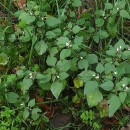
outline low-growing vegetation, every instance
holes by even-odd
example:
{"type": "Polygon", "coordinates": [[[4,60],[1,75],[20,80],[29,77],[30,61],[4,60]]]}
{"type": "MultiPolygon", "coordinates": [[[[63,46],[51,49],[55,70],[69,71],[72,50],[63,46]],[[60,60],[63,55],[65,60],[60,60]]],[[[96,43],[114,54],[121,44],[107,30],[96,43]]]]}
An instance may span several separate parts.
{"type": "Polygon", "coordinates": [[[1,9],[0,14],[1,15],[0,20],[0,130],[82,130],[115,130],[113,129],[125,130],[130,129],[130,75],[130,0],[60,0],[62,1],[54,0],[46,1],[48,0],[20,1],[16,0],[15,2],[6,0],[0,3],[0,4],[1,9]]]}

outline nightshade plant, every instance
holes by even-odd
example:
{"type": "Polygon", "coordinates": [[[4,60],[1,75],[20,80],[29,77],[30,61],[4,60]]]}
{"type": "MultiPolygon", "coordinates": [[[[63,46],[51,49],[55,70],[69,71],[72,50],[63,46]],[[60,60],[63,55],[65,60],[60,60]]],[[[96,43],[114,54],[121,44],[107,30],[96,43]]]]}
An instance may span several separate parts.
{"type": "Polygon", "coordinates": [[[108,107],[104,116],[112,117],[122,106],[130,104],[129,100],[130,92],[129,86],[130,82],[130,61],[129,30],[128,32],[129,27],[125,26],[130,18],[130,14],[129,1],[124,0],[112,2],[107,1],[101,5],[105,8],[96,5],[96,12],[93,9],[82,11],[82,6],[83,4],[88,8],[86,3],[79,0],[67,1],[56,5],[57,13],[52,13],[51,7],[53,6],[53,2],[48,3],[44,0],[42,4],[44,3],[44,7],[33,1],[28,1],[25,8],[15,12],[15,17],[17,17],[19,21],[17,25],[15,25],[14,30],[11,26],[7,28],[3,28],[4,32],[0,32],[0,43],[1,41],[0,50],[0,66],[2,66],[3,70],[1,68],[2,75],[0,78],[0,83],[2,95],[1,96],[1,104],[7,104],[18,109],[15,112],[20,111],[20,119],[21,117],[27,126],[26,121],[31,121],[30,125],[37,125],[41,120],[48,122],[47,116],[43,115],[41,117],[41,111],[36,104],[34,95],[30,94],[33,91],[40,91],[41,94],[50,92],[56,99],[68,96],[72,103],[77,104],[82,99],[88,108],[98,107],[97,108],[100,112],[103,109],[99,108],[99,104],[106,100],[108,107]],[[71,96],[66,93],[70,91],[74,92],[71,96]],[[12,68],[15,68],[15,72],[11,72],[12,68]],[[5,96],[6,101],[2,101],[5,96]]]}

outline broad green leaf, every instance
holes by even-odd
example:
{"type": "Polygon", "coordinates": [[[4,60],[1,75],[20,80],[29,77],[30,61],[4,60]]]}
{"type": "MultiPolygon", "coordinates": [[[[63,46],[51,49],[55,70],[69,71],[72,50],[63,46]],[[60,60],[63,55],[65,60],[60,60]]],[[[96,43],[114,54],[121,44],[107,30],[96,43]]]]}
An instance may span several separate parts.
{"type": "Polygon", "coordinates": [[[109,33],[112,37],[115,37],[117,32],[117,30],[116,17],[114,16],[110,16],[112,17],[109,17],[107,24],[107,29],[109,33]]]}
{"type": "Polygon", "coordinates": [[[69,60],[60,60],[59,62],[58,60],[56,67],[57,65],[57,68],[61,71],[68,71],[71,67],[71,61],[69,60]]]}
{"type": "Polygon", "coordinates": [[[38,113],[43,112],[38,108],[34,108],[32,109],[31,118],[35,121],[39,118],[40,114],[38,113]]]}
{"type": "Polygon", "coordinates": [[[124,102],[126,98],[127,94],[126,92],[120,92],[119,95],[119,97],[122,103],[124,103],[124,102]]]}
{"type": "Polygon", "coordinates": [[[80,45],[81,45],[81,44],[83,41],[83,36],[77,36],[76,38],[75,36],[74,43],[80,45]]]}
{"type": "Polygon", "coordinates": [[[130,59],[130,51],[129,50],[127,51],[128,50],[122,52],[122,58],[123,60],[128,59],[130,59]]]}
{"type": "Polygon", "coordinates": [[[52,16],[48,16],[50,17],[47,17],[46,22],[49,27],[55,27],[60,23],[59,19],[56,18],[52,16]]]}
{"type": "Polygon", "coordinates": [[[99,33],[100,39],[105,39],[109,37],[109,35],[107,31],[103,30],[102,29],[99,33]]]}
{"type": "Polygon", "coordinates": [[[116,50],[117,48],[121,50],[123,50],[125,47],[125,43],[122,39],[118,39],[120,40],[115,44],[114,48],[115,47],[116,50]]]}
{"type": "Polygon", "coordinates": [[[46,43],[42,40],[40,41],[38,41],[35,45],[35,49],[39,55],[41,55],[45,53],[48,47],[46,43]]]}
{"type": "Polygon", "coordinates": [[[87,70],[89,65],[87,60],[85,59],[78,61],[78,65],[79,69],[86,69],[87,70]]]}
{"type": "Polygon", "coordinates": [[[58,51],[57,47],[53,47],[48,51],[50,52],[50,56],[53,56],[58,53],[58,51]]]}
{"type": "Polygon", "coordinates": [[[22,12],[19,17],[19,19],[23,21],[27,24],[29,24],[35,21],[36,17],[35,19],[35,16],[28,14],[30,13],[22,12]]]}
{"type": "Polygon", "coordinates": [[[65,72],[60,72],[59,75],[59,79],[62,80],[66,79],[69,75],[65,72]]]}
{"type": "Polygon", "coordinates": [[[9,58],[8,57],[5,53],[0,53],[0,65],[1,65],[5,66],[8,62],[9,58]]]}
{"type": "Polygon", "coordinates": [[[74,86],[75,88],[79,88],[83,86],[83,81],[80,79],[76,78],[72,81],[74,82],[74,86]]]}
{"type": "Polygon", "coordinates": [[[89,106],[91,107],[96,106],[100,101],[101,103],[101,101],[103,98],[102,93],[99,91],[98,86],[98,82],[94,81],[88,81],[85,86],[84,91],[84,95],[88,96],[87,97],[87,101],[89,106]]]}
{"type": "Polygon", "coordinates": [[[46,61],[47,65],[51,66],[55,66],[56,62],[57,62],[57,58],[50,56],[48,56],[46,61]]]}
{"type": "Polygon", "coordinates": [[[27,79],[25,78],[22,83],[22,89],[23,93],[27,93],[25,92],[28,91],[32,85],[33,83],[31,79],[27,79]]]}
{"type": "Polygon", "coordinates": [[[23,117],[25,121],[29,116],[29,114],[30,114],[28,109],[26,107],[25,110],[23,112],[23,117]]]}
{"type": "Polygon", "coordinates": [[[112,117],[115,113],[120,107],[121,106],[121,102],[119,97],[115,95],[111,95],[113,96],[108,100],[109,106],[109,117],[112,117]]]}
{"type": "Polygon", "coordinates": [[[64,59],[70,56],[71,54],[71,49],[63,49],[60,54],[60,59],[64,59]]]}
{"type": "Polygon", "coordinates": [[[74,7],[78,7],[82,5],[82,4],[81,0],[74,0],[72,4],[74,7]]]}
{"type": "Polygon", "coordinates": [[[42,82],[42,80],[41,80],[37,82],[39,83],[38,84],[42,89],[43,90],[50,90],[51,86],[52,85],[48,82],[46,83],[42,82]]]}
{"type": "Polygon", "coordinates": [[[56,40],[58,40],[57,43],[58,46],[62,48],[66,46],[66,45],[70,43],[69,39],[66,37],[60,37],[56,40]]]}
{"type": "Polygon", "coordinates": [[[95,21],[97,27],[99,27],[103,26],[104,22],[104,19],[100,18],[97,18],[95,21]]]}
{"type": "Polygon", "coordinates": [[[111,49],[106,51],[106,54],[110,56],[116,56],[116,49],[115,48],[111,48],[111,49]]]}
{"type": "Polygon", "coordinates": [[[8,93],[7,94],[7,101],[10,103],[17,103],[19,97],[18,94],[17,94],[14,92],[10,92],[8,93]]]}
{"type": "Polygon", "coordinates": [[[105,66],[105,73],[108,74],[111,72],[114,72],[115,70],[115,66],[111,63],[106,63],[105,66]]]}
{"type": "Polygon", "coordinates": [[[80,79],[84,82],[86,83],[92,79],[93,77],[94,74],[95,76],[95,72],[94,72],[90,70],[86,71],[87,70],[83,71],[79,74],[80,79]]]}
{"type": "Polygon", "coordinates": [[[96,70],[98,73],[102,73],[105,69],[104,66],[100,63],[96,66],[96,70]]]}
{"type": "Polygon", "coordinates": [[[98,90],[100,89],[95,89],[95,91],[93,91],[87,94],[87,101],[89,106],[92,107],[98,105],[98,103],[100,103],[102,101],[103,97],[102,93],[98,90]]]}
{"type": "Polygon", "coordinates": [[[28,106],[31,107],[35,106],[35,99],[33,99],[28,102],[28,106]]]}
{"type": "Polygon", "coordinates": [[[51,39],[56,37],[56,35],[53,31],[50,31],[46,32],[46,37],[49,39],[51,39]]]}
{"type": "Polygon", "coordinates": [[[58,82],[60,81],[56,81],[52,83],[51,87],[51,91],[53,95],[54,95],[57,100],[59,96],[63,89],[63,87],[62,83],[58,82]]]}
{"type": "Polygon", "coordinates": [[[130,14],[125,10],[121,10],[120,12],[120,16],[124,18],[130,19],[130,14]]]}
{"type": "Polygon", "coordinates": [[[105,2],[105,9],[109,9],[108,10],[113,8],[113,4],[109,3],[108,1],[106,4],[105,2]]]}
{"type": "Polygon", "coordinates": [[[113,89],[114,85],[112,81],[107,81],[103,83],[100,85],[101,88],[107,91],[109,91],[113,89]]]}
{"type": "Polygon", "coordinates": [[[76,34],[80,31],[83,30],[77,25],[75,25],[72,29],[73,33],[76,34]]]}
{"type": "Polygon", "coordinates": [[[98,59],[97,55],[93,54],[88,54],[87,56],[87,60],[89,64],[93,64],[98,63],[98,59]]]}
{"type": "Polygon", "coordinates": [[[95,91],[96,88],[97,90],[98,86],[98,82],[96,81],[88,81],[85,85],[84,91],[84,95],[85,95],[93,91],[95,91]]]}

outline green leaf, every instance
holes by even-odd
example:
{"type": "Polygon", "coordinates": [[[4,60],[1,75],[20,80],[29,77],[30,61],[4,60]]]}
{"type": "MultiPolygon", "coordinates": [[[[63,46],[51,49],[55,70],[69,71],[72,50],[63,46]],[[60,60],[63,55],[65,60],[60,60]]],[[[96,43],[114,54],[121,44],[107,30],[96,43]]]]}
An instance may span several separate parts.
{"type": "Polygon", "coordinates": [[[86,69],[87,70],[89,65],[87,60],[83,59],[83,60],[78,61],[78,65],[79,69],[86,69]]]}
{"type": "Polygon", "coordinates": [[[60,72],[59,75],[59,79],[62,80],[66,79],[69,75],[65,72],[60,72]]]}
{"type": "Polygon", "coordinates": [[[83,41],[83,36],[77,36],[76,38],[75,36],[74,43],[80,45],[81,45],[81,44],[83,41]]]}
{"type": "Polygon", "coordinates": [[[77,25],[75,25],[72,29],[73,33],[76,34],[80,31],[83,30],[77,25]]]}
{"type": "Polygon", "coordinates": [[[78,7],[82,5],[82,4],[81,0],[74,0],[72,4],[74,7],[78,7]]]}
{"type": "Polygon", "coordinates": [[[63,49],[60,54],[60,59],[64,59],[70,56],[71,54],[71,49],[63,49]]]}
{"type": "Polygon", "coordinates": [[[47,65],[51,66],[55,66],[56,62],[57,62],[57,58],[50,56],[48,56],[46,61],[47,65]]]}
{"type": "Polygon", "coordinates": [[[10,92],[8,93],[7,94],[7,101],[10,103],[17,103],[19,97],[18,94],[17,94],[14,92],[10,92]]]}
{"type": "Polygon", "coordinates": [[[109,33],[112,37],[115,37],[117,32],[117,30],[116,17],[114,16],[110,16],[112,17],[109,17],[107,25],[107,29],[109,33]]]}
{"type": "Polygon", "coordinates": [[[96,91],[93,91],[87,94],[87,101],[89,106],[92,107],[98,105],[98,103],[100,103],[102,101],[103,97],[102,93],[97,89],[94,90],[96,91]]]}
{"type": "Polygon", "coordinates": [[[127,94],[126,92],[120,92],[119,95],[119,97],[122,103],[124,103],[124,102],[126,98],[127,94]]]}
{"type": "Polygon", "coordinates": [[[59,62],[58,60],[56,67],[57,65],[57,68],[61,71],[68,71],[71,67],[71,61],[69,60],[60,60],[59,62]]]}
{"type": "Polygon", "coordinates": [[[105,70],[104,66],[100,63],[96,66],[96,71],[100,73],[101,73],[105,70]]]}
{"type": "Polygon", "coordinates": [[[87,56],[87,60],[89,64],[93,64],[98,63],[98,59],[97,55],[93,54],[88,54],[87,56]]]}
{"type": "Polygon", "coordinates": [[[46,43],[42,40],[40,41],[38,41],[35,45],[35,49],[39,55],[41,55],[45,53],[48,47],[46,43]]]}
{"type": "Polygon", "coordinates": [[[109,35],[107,31],[103,30],[102,29],[99,33],[100,39],[105,39],[109,37],[109,35]]]}
{"type": "Polygon", "coordinates": [[[83,86],[83,81],[80,79],[76,78],[72,81],[74,82],[74,86],[75,88],[79,88],[83,86]]]}
{"type": "Polygon", "coordinates": [[[84,95],[88,96],[87,97],[87,101],[89,106],[91,107],[96,106],[100,101],[101,103],[101,101],[103,98],[102,93],[99,91],[98,86],[98,82],[94,81],[88,81],[85,86],[84,91],[84,95]]]}
{"type": "Polygon", "coordinates": [[[33,108],[32,110],[31,117],[34,121],[38,119],[40,115],[39,112],[43,112],[38,108],[33,108]]]}
{"type": "Polygon", "coordinates": [[[128,59],[130,59],[130,51],[129,50],[127,51],[128,50],[122,52],[122,58],[123,60],[128,59]]]}
{"type": "Polygon", "coordinates": [[[124,18],[130,19],[130,17],[129,13],[125,10],[121,10],[120,12],[120,16],[124,18]]]}
{"type": "Polygon", "coordinates": [[[108,9],[109,10],[113,8],[113,4],[112,4],[108,2],[106,3],[105,4],[105,9],[108,9]]]}
{"type": "Polygon", "coordinates": [[[53,56],[58,53],[58,51],[57,47],[53,47],[48,51],[50,52],[50,56],[53,56]]]}
{"type": "Polygon", "coordinates": [[[58,82],[60,81],[56,81],[52,83],[51,87],[51,91],[53,95],[54,95],[57,100],[59,96],[63,89],[63,87],[62,83],[58,82]]]}
{"type": "Polygon", "coordinates": [[[50,90],[51,86],[51,84],[47,82],[47,83],[42,82],[42,80],[41,80],[37,82],[39,83],[38,84],[42,89],[43,90],[50,90]]]}
{"type": "Polygon", "coordinates": [[[120,40],[115,44],[114,48],[115,47],[116,50],[117,48],[121,50],[123,50],[125,47],[125,43],[122,39],[118,39],[120,40]],[[120,49],[120,47],[121,47],[121,48],[120,49]]]}
{"type": "Polygon", "coordinates": [[[9,59],[7,55],[4,53],[0,53],[0,65],[1,65],[5,66],[8,62],[8,58],[9,59]]]}
{"type": "Polygon", "coordinates": [[[105,81],[107,82],[102,83],[100,87],[105,90],[108,91],[112,90],[114,86],[113,82],[111,81],[105,81]]]}
{"type": "Polygon", "coordinates": [[[25,110],[23,112],[23,117],[25,121],[29,116],[29,114],[30,114],[28,109],[26,107],[25,110]]]}
{"type": "Polygon", "coordinates": [[[36,17],[29,14],[30,13],[22,12],[19,17],[19,19],[23,21],[27,24],[29,24],[35,21],[36,18],[34,18],[36,17]]]}
{"type": "Polygon", "coordinates": [[[83,82],[87,83],[89,81],[93,78],[93,74],[94,76],[95,74],[96,73],[90,70],[87,71],[87,70],[83,71],[79,74],[80,79],[84,81],[83,82]]]}
{"type": "Polygon", "coordinates": [[[27,89],[28,91],[29,89],[32,85],[33,83],[31,79],[27,79],[25,78],[22,83],[22,89],[23,93],[26,93],[27,89]]]}
{"type": "Polygon", "coordinates": [[[66,37],[60,37],[56,40],[58,40],[57,43],[58,46],[62,48],[66,46],[67,42],[69,45],[70,42],[68,38],[66,37]]]}
{"type": "Polygon", "coordinates": [[[96,81],[88,81],[85,85],[84,91],[84,95],[85,95],[93,91],[98,88],[98,82],[96,81]]]}
{"type": "Polygon", "coordinates": [[[31,107],[35,106],[35,99],[33,99],[28,102],[28,106],[31,107]]]}
{"type": "Polygon", "coordinates": [[[108,74],[111,72],[114,72],[115,70],[115,66],[111,63],[106,63],[105,66],[105,73],[108,74]]]}
{"type": "Polygon", "coordinates": [[[59,25],[60,22],[59,19],[55,18],[56,17],[49,16],[46,20],[47,25],[50,27],[57,27],[55,26],[59,25]]]}
{"type": "Polygon", "coordinates": [[[104,19],[100,18],[97,18],[95,21],[97,27],[99,27],[103,26],[104,22],[104,19]]]}
{"type": "Polygon", "coordinates": [[[49,39],[51,39],[56,37],[56,35],[53,31],[50,31],[46,32],[46,37],[49,39]]]}
{"type": "Polygon", "coordinates": [[[121,106],[121,102],[119,97],[115,95],[111,95],[113,96],[108,100],[109,106],[109,117],[112,117],[115,113],[120,107],[121,106]]]}
{"type": "Polygon", "coordinates": [[[111,49],[106,51],[106,54],[110,56],[116,56],[116,49],[115,48],[111,48],[111,49]]]}

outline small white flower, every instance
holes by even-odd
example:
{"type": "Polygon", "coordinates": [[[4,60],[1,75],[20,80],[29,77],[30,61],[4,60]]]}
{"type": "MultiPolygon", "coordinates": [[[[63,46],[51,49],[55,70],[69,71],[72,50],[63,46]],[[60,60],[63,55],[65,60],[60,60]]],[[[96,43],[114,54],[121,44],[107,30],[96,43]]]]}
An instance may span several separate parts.
{"type": "Polygon", "coordinates": [[[71,43],[68,47],[72,47],[71,43]]]}
{"type": "Polygon", "coordinates": [[[59,78],[59,76],[55,76],[58,78],[59,78]]]}
{"type": "Polygon", "coordinates": [[[23,103],[19,104],[22,106],[25,104],[23,103]]]}
{"type": "Polygon", "coordinates": [[[34,13],[30,12],[30,16],[31,15],[34,13]]]}
{"type": "Polygon", "coordinates": [[[93,74],[92,76],[95,77],[97,75],[93,74]]]}
{"type": "Polygon", "coordinates": [[[41,19],[44,20],[43,16],[41,19]]]}
{"type": "Polygon", "coordinates": [[[130,88],[126,87],[125,90],[126,91],[130,88]]]}
{"type": "Polygon", "coordinates": [[[105,16],[104,12],[102,15],[103,16],[105,16]]]}
{"type": "Polygon", "coordinates": [[[34,77],[30,76],[30,80],[31,79],[34,77]]]}
{"type": "Polygon", "coordinates": [[[124,84],[122,85],[123,89],[126,85],[124,84]]]}
{"type": "Polygon", "coordinates": [[[32,76],[32,72],[30,72],[29,75],[32,76]]]}
{"type": "Polygon", "coordinates": [[[117,48],[117,53],[119,50],[119,48],[117,48]]]}
{"type": "Polygon", "coordinates": [[[94,78],[99,79],[99,75],[98,75],[94,78]]]}
{"type": "Polygon", "coordinates": [[[22,32],[23,36],[25,33],[23,30],[22,32]]]}
{"type": "Polygon", "coordinates": [[[130,50],[130,47],[128,47],[128,50],[130,50]]]}
{"type": "Polygon", "coordinates": [[[104,17],[105,20],[107,17],[104,17]]]}
{"type": "Polygon", "coordinates": [[[80,57],[80,59],[83,59],[83,57],[80,57]]]}
{"type": "Polygon", "coordinates": [[[117,75],[117,72],[115,70],[114,74],[117,75]]]}
{"type": "Polygon", "coordinates": [[[116,10],[119,11],[119,8],[117,6],[116,10]]]}
{"type": "Polygon", "coordinates": [[[122,49],[122,46],[120,46],[120,49],[122,49]]]}

